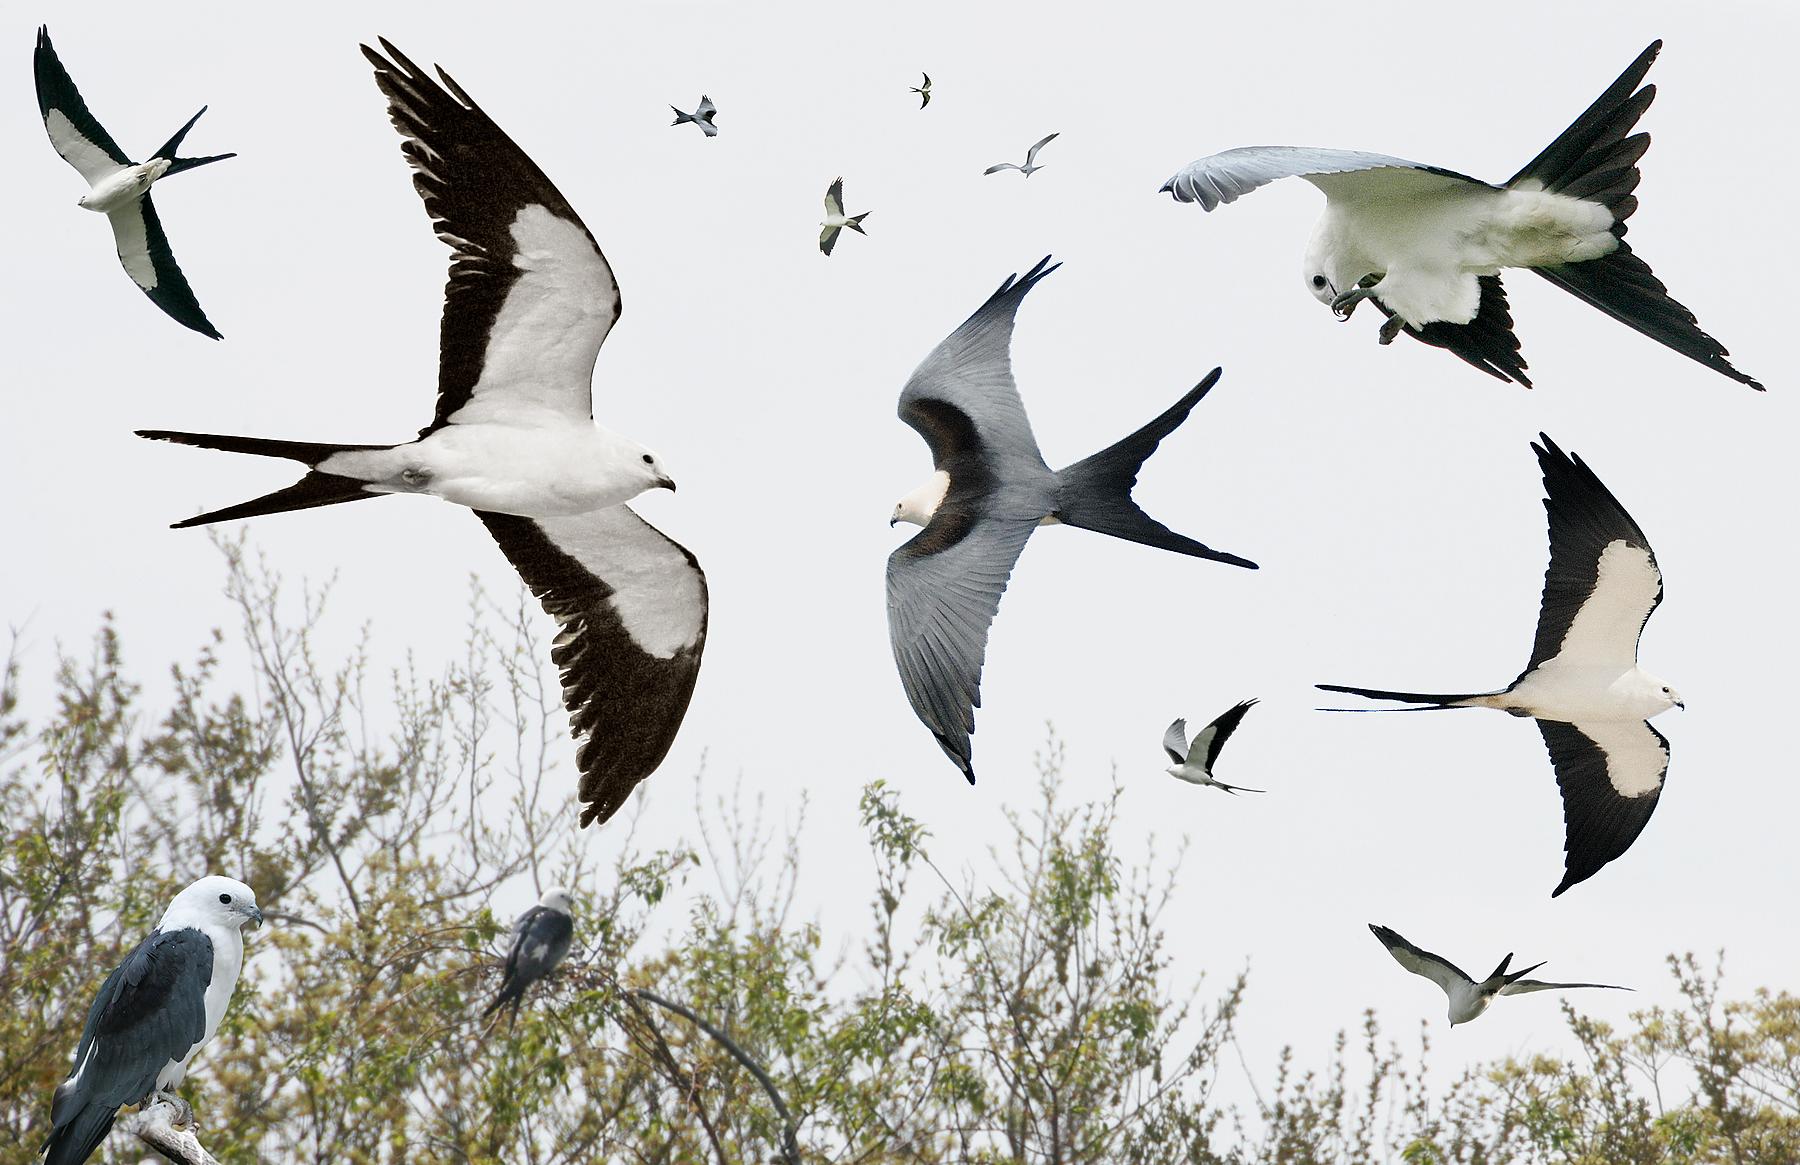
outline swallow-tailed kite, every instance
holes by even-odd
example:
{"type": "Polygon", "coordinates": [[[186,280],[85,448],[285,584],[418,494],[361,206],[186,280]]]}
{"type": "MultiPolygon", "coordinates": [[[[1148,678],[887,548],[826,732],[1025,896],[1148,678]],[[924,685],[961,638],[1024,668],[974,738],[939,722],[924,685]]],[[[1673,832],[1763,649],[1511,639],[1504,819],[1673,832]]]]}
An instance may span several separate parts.
{"type": "Polygon", "coordinates": [[[1024,164],[1004,163],[995,164],[984,170],[983,175],[990,175],[1008,169],[1018,170],[1027,178],[1044,167],[1035,164],[1035,159],[1039,151],[1048,143],[1058,137],[1060,133],[1051,133],[1029,147],[1024,164]]]}
{"type": "Polygon", "coordinates": [[[1166,770],[1170,775],[1192,784],[1216,787],[1233,794],[1242,791],[1261,793],[1265,790],[1230,785],[1215,779],[1211,771],[1225,743],[1236,730],[1246,713],[1258,701],[1251,699],[1236,704],[1203,728],[1189,744],[1186,738],[1186,720],[1181,718],[1174,720],[1165,733],[1162,746],[1175,765],[1166,770]]]}
{"type": "Polygon", "coordinates": [[[1400,331],[1449,351],[1493,376],[1530,386],[1499,273],[1503,267],[1527,268],[1652,339],[1758,391],[1764,386],[1730,365],[1726,348],[1700,328],[1693,313],[1675,300],[1623,237],[1637,204],[1638,163],[1651,142],[1648,133],[1630,133],[1655,96],[1654,85],[1639,86],[1662,45],[1651,44],[1578,120],[1506,183],[1497,186],[1453,171],[1374,153],[1300,147],[1258,146],[1233,149],[1192,162],[1162,185],[1178,201],[1199,203],[1208,211],[1282,177],[1304,177],[1324,192],[1328,203],[1309,244],[1303,272],[1310,292],[1344,320],[1367,297],[1388,316],[1378,338],[1388,344],[1400,331]]]}
{"type": "Polygon", "coordinates": [[[838,176],[829,187],[824,200],[826,216],[821,225],[819,248],[825,256],[831,255],[842,229],[847,228],[861,234],[867,234],[860,224],[870,211],[850,217],[845,215],[843,201],[843,178],[838,176]]]}
{"type": "Polygon", "coordinates": [[[676,107],[670,106],[676,116],[670,125],[677,126],[687,123],[696,124],[706,137],[715,137],[719,133],[714,121],[717,111],[716,107],[709,97],[703,94],[695,113],[687,114],[676,107]]]}
{"type": "Polygon", "coordinates": [[[925,528],[890,555],[887,568],[887,602],[891,644],[905,692],[916,714],[971,783],[975,782],[970,742],[989,627],[1016,561],[1034,529],[1043,524],[1062,523],[1167,550],[1253,569],[1256,564],[1175,533],[1143,512],[1130,495],[1142,464],[1220,378],[1217,368],[1155,420],[1112,446],[1057,472],[1043,461],[1009,366],[1015,314],[1025,294],[1054,269],[1047,256],[1022,277],[1010,276],[990,298],[915,369],[900,395],[898,416],[925,439],[937,469],[929,479],[896,505],[889,525],[905,521],[925,528]]]}
{"type": "Polygon", "coordinates": [[[436,233],[454,249],[442,318],[437,413],[416,440],[393,446],[325,444],[167,431],[139,431],[147,438],[303,462],[310,471],[294,485],[254,500],[175,523],[179,527],[406,493],[429,494],[474,509],[516,571],[562,628],[552,647],[577,748],[583,823],[608,820],[663,759],[683,719],[696,679],[707,628],[707,586],[696,559],[622,504],[647,489],[676,487],[654,452],[593,422],[591,377],[598,351],[620,313],[620,293],[610,266],[579,217],[539,167],[440,69],[441,85],[383,39],[392,63],[365,46],[436,233]]]}
{"type": "Polygon", "coordinates": [[[93,1154],[112,1127],[120,1106],[166,1100],[180,1110],[183,1125],[192,1122],[191,1108],[175,1093],[192,1058],[216,1033],[236,985],[243,960],[242,925],[263,920],[250,887],[229,878],[208,875],[176,894],[154,930],[106,977],[89,1011],[69,1077],[55,1089],[45,1165],[80,1165],[93,1154]]]}
{"type": "Polygon", "coordinates": [[[1473,1020],[1485,1012],[1496,996],[1522,994],[1540,991],[1585,988],[1632,990],[1612,985],[1582,982],[1559,983],[1534,980],[1523,977],[1545,964],[1540,963],[1515,972],[1507,972],[1513,955],[1508,953],[1492,974],[1478,983],[1446,959],[1415,946],[1390,928],[1370,923],[1369,929],[1404,969],[1435,982],[1447,994],[1449,1023],[1453,1026],[1473,1020]]]}
{"type": "Polygon", "coordinates": [[[921,96],[921,110],[930,103],[932,83],[928,73],[922,73],[922,86],[908,89],[908,90],[921,96]]]}
{"type": "Polygon", "coordinates": [[[570,949],[573,931],[571,896],[565,889],[553,888],[544,892],[537,904],[518,917],[513,927],[501,987],[493,1000],[482,1013],[484,1018],[510,1005],[515,1020],[526,991],[536,982],[551,973],[564,959],[570,949]]]}
{"type": "Polygon", "coordinates": [[[1535,643],[1527,668],[1508,687],[1494,692],[1456,695],[1425,694],[1321,684],[1323,690],[1429,705],[1420,709],[1491,708],[1537,720],[1562,790],[1566,830],[1565,876],[1551,897],[1586,879],[1626,851],[1646,825],[1657,804],[1669,762],[1669,743],[1647,720],[1684,702],[1670,685],[1638,668],[1637,656],[1640,633],[1663,596],[1662,575],[1647,538],[1622,505],[1580,458],[1568,455],[1543,434],[1534,448],[1544,477],[1550,553],[1535,643]]]}
{"type": "Polygon", "coordinates": [[[194,158],[177,157],[177,149],[206,107],[202,108],[144,163],[133,163],[89,111],[75,85],[57,57],[45,27],[40,27],[34,54],[34,69],[38,102],[48,136],[57,153],[85,178],[92,189],[77,202],[80,207],[105,214],[111,225],[119,258],[130,279],[163,311],[182,325],[214,339],[222,338],[205,315],[174,257],[149,194],[152,184],[171,175],[237,155],[233,153],[194,158]]]}

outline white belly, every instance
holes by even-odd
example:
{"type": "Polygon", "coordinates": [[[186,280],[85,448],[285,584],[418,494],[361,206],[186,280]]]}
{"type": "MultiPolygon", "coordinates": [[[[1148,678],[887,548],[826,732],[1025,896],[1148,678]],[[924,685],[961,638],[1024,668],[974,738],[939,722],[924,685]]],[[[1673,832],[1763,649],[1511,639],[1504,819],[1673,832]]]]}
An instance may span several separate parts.
{"type": "Polygon", "coordinates": [[[1609,253],[1618,247],[1611,211],[1597,203],[1542,191],[1518,190],[1494,191],[1472,185],[1466,189],[1434,192],[1424,197],[1329,205],[1314,246],[1334,255],[1329,274],[1340,293],[1370,273],[1384,276],[1377,293],[1382,302],[1416,327],[1436,320],[1465,324],[1475,316],[1479,301],[1478,276],[1497,274],[1504,267],[1542,267],[1590,260],[1609,253]]]}
{"type": "Polygon", "coordinates": [[[140,198],[169,166],[168,160],[159,159],[148,163],[122,168],[96,182],[89,193],[78,201],[78,206],[101,213],[108,213],[140,198]]]}
{"type": "Polygon", "coordinates": [[[1608,669],[1561,667],[1546,664],[1524,678],[1509,694],[1491,698],[1492,707],[1521,708],[1534,717],[1572,723],[1595,722],[1636,722],[1648,719],[1669,705],[1652,697],[1659,685],[1635,668],[1623,673],[1608,669]]]}
{"type": "Polygon", "coordinates": [[[427,494],[474,509],[538,518],[576,515],[624,503],[647,489],[652,481],[640,465],[623,462],[618,440],[597,427],[553,428],[518,427],[493,424],[457,424],[444,427],[421,441],[389,450],[339,453],[317,465],[318,470],[366,479],[372,492],[427,494]]]}

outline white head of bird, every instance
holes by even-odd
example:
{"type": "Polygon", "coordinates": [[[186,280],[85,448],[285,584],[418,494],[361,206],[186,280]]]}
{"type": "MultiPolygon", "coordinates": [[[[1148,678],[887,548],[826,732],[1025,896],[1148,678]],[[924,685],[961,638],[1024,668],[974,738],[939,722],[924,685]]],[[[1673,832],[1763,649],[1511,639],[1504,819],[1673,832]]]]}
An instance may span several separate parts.
{"type": "Polygon", "coordinates": [[[561,887],[552,887],[545,890],[540,897],[539,905],[543,907],[560,913],[572,915],[572,897],[569,891],[561,887]]]}
{"type": "Polygon", "coordinates": [[[203,930],[211,928],[239,930],[249,921],[261,926],[264,917],[257,905],[254,893],[249,886],[233,879],[215,875],[202,878],[181,891],[172,899],[159,924],[159,929],[190,927],[203,930]]]}
{"type": "Polygon", "coordinates": [[[949,474],[938,470],[925,482],[900,500],[895,506],[890,519],[890,526],[905,522],[920,526],[927,525],[946,496],[949,485],[949,474]]]}

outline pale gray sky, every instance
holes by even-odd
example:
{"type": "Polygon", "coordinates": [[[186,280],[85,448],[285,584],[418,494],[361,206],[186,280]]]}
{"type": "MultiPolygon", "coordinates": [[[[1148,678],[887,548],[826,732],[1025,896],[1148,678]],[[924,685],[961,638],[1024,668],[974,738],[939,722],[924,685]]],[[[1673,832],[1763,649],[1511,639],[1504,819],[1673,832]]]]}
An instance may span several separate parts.
{"type": "MultiPolygon", "coordinates": [[[[1373,1005],[1396,1032],[1431,1018],[1442,1067],[1508,1051],[1565,1049],[1554,1000],[1537,995],[1446,1036],[1441,994],[1394,965],[1364,927],[1378,920],[1469,968],[1485,969],[1510,949],[1554,975],[1637,985],[1577,1000],[1604,1017],[1669,998],[1663,953],[1728,947],[1734,991],[1795,984],[1795,765],[1786,745],[1791,716],[1795,362],[1785,345],[1796,182],[1790,57],[1800,17],[1785,4],[1563,3],[1444,5],[600,5],[544,7],[371,2],[328,12],[219,4],[178,17],[140,5],[83,5],[7,17],[13,65],[0,123],[9,154],[8,423],[0,428],[0,465],[14,502],[0,613],[25,628],[33,676],[115,610],[138,673],[158,673],[230,618],[205,536],[166,523],[285,484],[291,467],[140,442],[146,425],[325,440],[404,440],[430,416],[446,249],[432,237],[357,43],[385,34],[419,62],[441,62],[560,186],[614,263],[626,307],[596,369],[599,418],[658,450],[682,487],[639,508],[702,559],[715,604],[700,688],[639,828],[652,841],[691,833],[690,776],[702,755],[786,814],[810,796],[809,889],[828,927],[859,922],[869,888],[854,801],[868,779],[887,777],[934,832],[939,862],[980,861],[1005,806],[1034,800],[1031,758],[1051,720],[1069,743],[1071,794],[1102,796],[1117,765],[1125,836],[1193,841],[1171,925],[1181,972],[1254,970],[1243,1027],[1252,1062],[1265,1069],[1283,1040],[1322,1063],[1330,1032],[1373,1005]],[[1665,38],[1632,243],[1768,394],[1734,385],[1523,273],[1508,282],[1536,390],[1502,384],[1415,342],[1378,348],[1372,311],[1341,327],[1300,285],[1300,257],[1322,199],[1303,182],[1280,183],[1210,216],[1156,192],[1189,159],[1237,144],[1294,143],[1379,150],[1501,180],[1538,151],[1656,36],[1665,38]],[[930,471],[925,445],[892,414],[908,371],[1000,282],[1048,252],[1066,264],[1025,301],[1014,347],[1018,380],[1048,461],[1064,465],[1130,432],[1220,363],[1225,378],[1148,465],[1136,496],[1170,526],[1263,564],[1249,573],[1054,527],[1033,538],[994,626],[975,743],[980,785],[970,790],[909,712],[888,655],[882,581],[891,504],[930,471]],[[1630,853],[1557,901],[1562,817],[1552,770],[1533,726],[1496,715],[1353,717],[1316,713],[1315,681],[1445,690],[1505,684],[1527,659],[1546,553],[1540,485],[1528,443],[1540,429],[1588,460],[1650,534],[1668,582],[1642,657],[1689,701],[1658,721],[1674,752],[1661,808],[1630,853]],[[41,14],[92,109],[129,152],[151,150],[204,102],[188,151],[242,154],[157,188],[162,222],[223,343],[184,332],[132,288],[37,120],[27,56],[41,14]],[[1235,800],[1164,777],[1159,734],[1176,714],[1199,724],[1248,695],[1263,698],[1227,751],[1220,776],[1271,791],[1235,800]],[[838,174],[870,231],[823,259],[815,246],[823,189],[838,174]],[[719,104],[718,139],[667,122],[705,91],[719,104]],[[1037,176],[980,174],[1053,130],[1037,176]],[[906,91],[924,69],[936,83],[928,110],[906,91]]],[[[473,517],[432,501],[406,499],[256,520],[252,540],[288,576],[338,574],[338,626],[371,620],[386,657],[442,661],[457,647],[470,573],[507,595],[512,573],[473,517]]]]}

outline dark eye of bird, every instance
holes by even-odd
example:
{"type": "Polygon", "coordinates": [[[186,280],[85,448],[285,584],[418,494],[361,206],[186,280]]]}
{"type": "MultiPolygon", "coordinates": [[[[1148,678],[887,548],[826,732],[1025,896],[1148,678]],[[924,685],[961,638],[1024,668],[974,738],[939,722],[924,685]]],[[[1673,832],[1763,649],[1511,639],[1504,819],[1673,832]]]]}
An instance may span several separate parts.
{"type": "Polygon", "coordinates": [[[221,903],[229,905],[232,900],[230,893],[222,893],[218,896],[221,903]]]}
{"type": "Polygon", "coordinates": [[[1328,282],[1323,275],[1316,275],[1312,277],[1312,285],[1316,288],[1324,288],[1328,282]]]}
{"type": "Polygon", "coordinates": [[[654,460],[652,456],[648,454],[642,455],[642,461],[646,464],[653,464],[654,460]]]}

